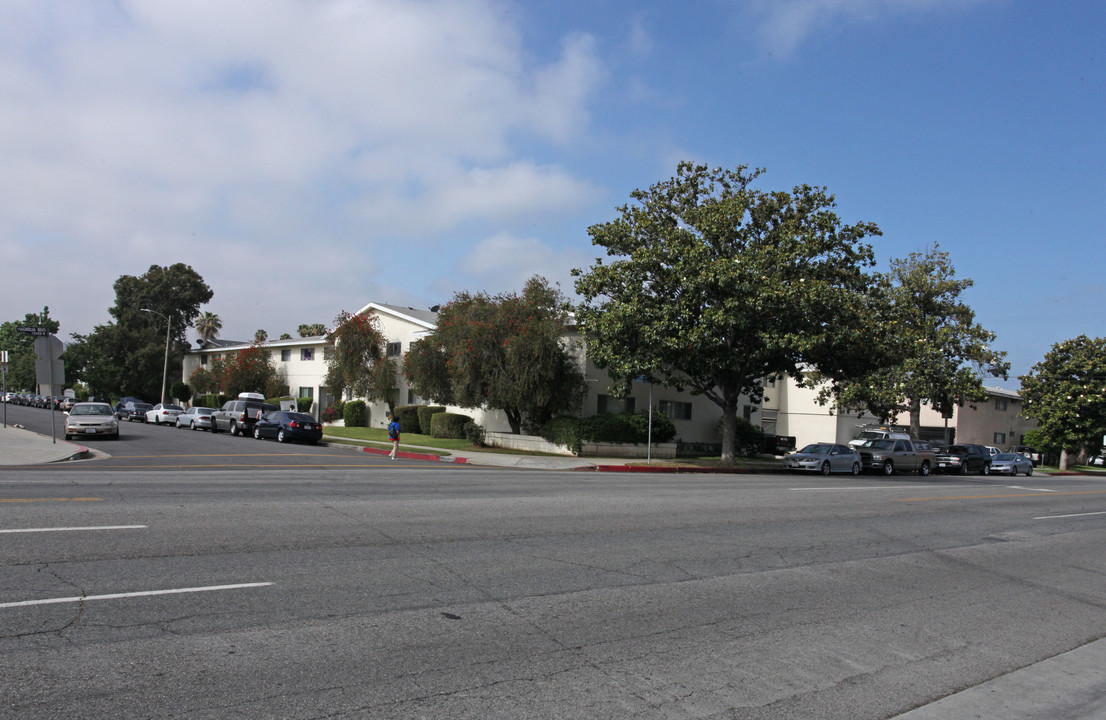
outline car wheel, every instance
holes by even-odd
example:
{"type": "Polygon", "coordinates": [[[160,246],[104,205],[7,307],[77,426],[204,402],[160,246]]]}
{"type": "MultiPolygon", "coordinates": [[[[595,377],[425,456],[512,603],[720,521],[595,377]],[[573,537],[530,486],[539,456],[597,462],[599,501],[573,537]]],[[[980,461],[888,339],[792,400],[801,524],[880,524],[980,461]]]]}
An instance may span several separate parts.
{"type": "Polygon", "coordinates": [[[277,438],[278,442],[282,443],[286,442],[286,439],[285,434],[283,429],[279,431],[278,430],[277,438]]]}
{"type": "Polygon", "coordinates": [[[190,430],[194,431],[197,429],[196,426],[194,419],[192,422],[191,420],[189,426],[190,430]]]}
{"type": "Polygon", "coordinates": [[[236,421],[231,421],[229,430],[231,435],[236,437],[240,434],[238,425],[236,421]]]}
{"type": "Polygon", "coordinates": [[[981,474],[987,477],[990,473],[990,463],[984,463],[981,469],[981,474]]]}
{"type": "Polygon", "coordinates": [[[919,468],[918,473],[922,476],[929,476],[931,472],[931,468],[929,462],[923,462],[919,468]]]}
{"type": "Polygon", "coordinates": [[[882,474],[886,476],[890,476],[894,474],[894,467],[892,461],[888,460],[889,461],[885,461],[882,467],[882,474]]]}
{"type": "Polygon", "coordinates": [[[1027,470],[1026,475],[1028,477],[1033,475],[1033,468],[1031,464],[1031,467],[1027,470]]]}
{"type": "Polygon", "coordinates": [[[858,462],[854,462],[851,469],[851,474],[855,476],[859,475],[861,470],[861,466],[858,462]]]}
{"type": "Polygon", "coordinates": [[[260,431],[260,429],[255,426],[254,430],[253,431],[253,437],[256,439],[260,440],[262,439],[260,431]]]}
{"type": "Polygon", "coordinates": [[[969,473],[968,467],[966,463],[962,463],[960,467],[960,475],[968,475],[969,473]]]}
{"type": "Polygon", "coordinates": [[[826,476],[830,475],[831,470],[829,462],[825,460],[821,467],[821,474],[826,475],[826,476]]]}

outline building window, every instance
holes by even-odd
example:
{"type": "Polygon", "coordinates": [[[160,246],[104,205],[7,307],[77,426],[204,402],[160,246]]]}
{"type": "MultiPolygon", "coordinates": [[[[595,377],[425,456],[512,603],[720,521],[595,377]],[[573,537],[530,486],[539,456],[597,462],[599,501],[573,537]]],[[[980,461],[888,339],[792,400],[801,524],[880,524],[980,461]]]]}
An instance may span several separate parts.
{"type": "Polygon", "coordinates": [[[631,397],[623,398],[618,398],[613,396],[600,394],[598,397],[597,404],[597,414],[610,414],[633,413],[635,410],[635,398],[631,397]]]}
{"type": "Polygon", "coordinates": [[[298,397],[305,398],[314,398],[314,387],[305,387],[301,386],[299,389],[299,393],[298,397]]]}
{"type": "Polygon", "coordinates": [[[1006,433],[1002,432],[995,432],[993,437],[993,441],[996,446],[1000,446],[1006,443],[1006,433]]]}
{"type": "Polygon", "coordinates": [[[303,361],[314,361],[314,348],[301,348],[300,359],[303,361]]]}
{"type": "Polygon", "coordinates": [[[200,362],[201,366],[207,366],[208,362],[208,356],[206,355],[201,355],[200,358],[200,362]]]}
{"type": "Polygon", "coordinates": [[[692,420],[692,404],[688,402],[672,401],[661,400],[659,403],[659,410],[673,420],[692,420]]]}
{"type": "Polygon", "coordinates": [[[395,342],[388,342],[386,345],[386,357],[390,358],[397,357],[401,354],[402,348],[402,342],[397,341],[395,342]]]}
{"type": "Polygon", "coordinates": [[[290,348],[285,348],[281,350],[281,356],[280,358],[282,362],[287,362],[291,361],[291,354],[292,352],[290,348]]]}
{"type": "Polygon", "coordinates": [[[1008,407],[1008,403],[1007,399],[1003,398],[996,398],[996,411],[1006,411],[1008,407]]]}

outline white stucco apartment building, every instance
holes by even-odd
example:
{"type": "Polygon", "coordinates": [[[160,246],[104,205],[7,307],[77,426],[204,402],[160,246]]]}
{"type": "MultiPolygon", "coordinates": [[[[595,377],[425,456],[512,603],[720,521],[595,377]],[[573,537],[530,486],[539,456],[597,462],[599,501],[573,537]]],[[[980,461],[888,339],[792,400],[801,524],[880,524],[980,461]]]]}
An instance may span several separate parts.
{"type": "MultiPolygon", "coordinates": [[[[643,410],[650,406],[672,418],[679,440],[685,443],[719,444],[721,440],[720,407],[704,397],[642,382],[633,382],[630,396],[618,399],[610,392],[611,379],[588,360],[579,334],[570,328],[564,341],[575,348],[587,379],[587,394],[577,413],[582,416],[643,410]]],[[[767,383],[763,403],[754,404],[746,400],[739,405],[739,413],[770,434],[795,436],[798,446],[817,441],[847,442],[873,420],[855,415],[837,415],[816,402],[816,392],[786,378],[767,383]]],[[[317,417],[337,399],[325,388],[327,342],[324,336],[261,342],[295,397],[313,397],[312,414],[317,417]]],[[[959,409],[949,421],[955,440],[1004,447],[1020,444],[1025,431],[1035,426],[1031,421],[1018,417],[1022,402],[1016,392],[990,388],[990,401],[981,407],[959,409]]],[[[437,312],[372,302],[359,309],[356,314],[370,314],[376,317],[386,340],[386,356],[401,361],[411,344],[436,328],[437,312]]],[[[187,379],[196,368],[209,365],[215,358],[252,347],[248,342],[214,340],[185,354],[182,376],[187,379]]],[[[508,432],[509,426],[502,412],[449,406],[448,411],[469,415],[489,431],[508,432]]],[[[923,414],[923,436],[936,440],[944,436],[944,421],[926,407],[923,414]]],[[[399,372],[396,379],[396,405],[423,404],[399,372]]],[[[373,427],[387,427],[387,404],[369,403],[369,424],[373,427]]],[[[897,424],[908,425],[909,419],[902,416],[897,424]]]]}

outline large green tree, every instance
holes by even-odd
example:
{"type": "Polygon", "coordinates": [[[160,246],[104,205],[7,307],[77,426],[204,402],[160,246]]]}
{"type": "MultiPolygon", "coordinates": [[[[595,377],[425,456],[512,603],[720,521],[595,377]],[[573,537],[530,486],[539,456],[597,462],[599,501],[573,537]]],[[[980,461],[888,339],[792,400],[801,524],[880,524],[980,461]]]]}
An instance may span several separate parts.
{"type": "Polygon", "coordinates": [[[1073,339],[1054,344],[1052,348],[1041,361],[1034,365],[1029,374],[1020,377],[1024,416],[1035,419],[1039,423],[1038,433],[1045,441],[1046,447],[1060,448],[1060,470],[1067,470],[1068,455],[1089,448],[1100,448],[1106,428],[1106,338],[1090,338],[1084,334],[1073,339]]]}
{"type": "Polygon", "coordinates": [[[588,228],[594,244],[605,248],[610,261],[599,260],[589,270],[574,269],[577,293],[584,299],[577,310],[578,323],[588,343],[589,358],[620,382],[640,377],[705,396],[720,407],[723,422],[722,461],[732,463],[739,400],[744,394],[759,402],[765,378],[787,374],[799,378],[812,367],[831,379],[871,370],[872,358],[864,352],[864,320],[871,306],[873,251],[863,238],[881,233],[875,224],[864,222],[844,226],[834,211],[835,199],[823,188],[800,185],[789,191],[761,191],[752,186],[763,170],[715,168],[680,162],[675,177],[630,194],[636,203],[619,207],[620,218],[588,228]]]}
{"type": "Polygon", "coordinates": [[[327,338],[331,348],[327,361],[328,368],[325,382],[328,389],[339,397],[348,389],[354,397],[386,401],[393,409],[396,384],[397,364],[386,357],[386,341],[378,319],[375,315],[354,315],[344,311],[335,318],[335,328],[328,333],[327,338]]]}
{"type": "Polygon", "coordinates": [[[185,333],[200,314],[200,306],[210,300],[214,294],[200,275],[188,265],[179,263],[166,267],[153,265],[141,276],[123,275],[114,282],[115,304],[109,311],[113,321],[95,327],[89,335],[73,335],[74,343],[66,352],[67,379],[85,381],[94,395],[132,395],[151,400],[160,397],[164,369],[168,369],[167,386],[180,379],[181,363],[187,344],[185,333]],[[168,363],[165,359],[167,331],[169,336],[168,363]]]}
{"type": "Polygon", "coordinates": [[[976,322],[974,311],[962,299],[963,293],[974,284],[971,279],[958,279],[950,257],[935,245],[926,251],[912,253],[906,258],[891,261],[891,273],[881,278],[881,300],[874,308],[868,326],[871,330],[866,340],[866,350],[879,358],[880,368],[857,381],[835,386],[836,403],[839,408],[868,411],[883,422],[890,422],[900,413],[908,411],[912,435],[919,436],[922,403],[927,404],[944,417],[951,417],[955,407],[987,401],[988,395],[984,387],[984,377],[1008,377],[1009,363],[1004,360],[1006,353],[991,348],[996,336],[976,322]]]}
{"type": "Polygon", "coordinates": [[[44,327],[52,334],[56,334],[60,328],[59,322],[49,317],[49,307],[44,307],[41,313],[29,313],[21,320],[0,323],[0,350],[6,350],[9,354],[9,365],[7,383],[9,388],[21,390],[37,390],[35,366],[36,362],[36,354],[34,350],[34,336],[17,330],[21,326],[44,327]]]}
{"type": "Polygon", "coordinates": [[[413,344],[404,361],[404,371],[418,395],[438,402],[466,407],[503,410],[513,433],[520,433],[524,420],[539,425],[558,413],[578,408],[586,389],[585,379],[565,334],[569,307],[562,293],[544,278],[536,276],[528,280],[521,294],[505,293],[494,296],[461,292],[440,309],[436,329],[413,344]]]}

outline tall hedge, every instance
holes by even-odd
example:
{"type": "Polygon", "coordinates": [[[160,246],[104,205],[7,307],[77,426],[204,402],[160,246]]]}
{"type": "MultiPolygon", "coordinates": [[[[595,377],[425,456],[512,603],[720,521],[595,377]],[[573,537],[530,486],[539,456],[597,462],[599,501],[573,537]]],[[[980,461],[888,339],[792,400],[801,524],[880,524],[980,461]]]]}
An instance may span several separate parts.
{"type": "MultiPolygon", "coordinates": [[[[601,442],[643,444],[649,441],[649,418],[647,412],[601,415],[583,418],[562,416],[552,419],[542,427],[540,435],[549,442],[567,446],[578,454],[584,442],[601,442]]],[[[654,411],[652,418],[652,443],[663,443],[671,441],[676,433],[674,425],[668,416],[654,411]]]]}
{"type": "Polygon", "coordinates": [[[445,412],[446,408],[444,406],[424,405],[417,408],[418,419],[420,428],[427,429],[432,429],[432,425],[431,420],[434,414],[445,412]]]}
{"type": "Polygon", "coordinates": [[[368,425],[367,408],[365,402],[361,400],[352,400],[344,403],[343,412],[344,425],[347,427],[364,427],[368,425]]]}
{"type": "Polygon", "coordinates": [[[432,415],[430,435],[435,438],[465,439],[465,425],[472,422],[473,418],[467,415],[443,412],[432,415]]]}
{"type": "Polygon", "coordinates": [[[425,434],[419,420],[418,406],[411,405],[405,406],[397,406],[394,410],[393,415],[400,423],[402,433],[408,433],[425,434]]]}

